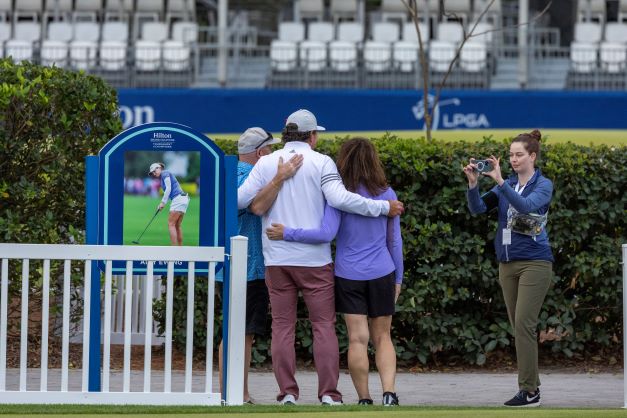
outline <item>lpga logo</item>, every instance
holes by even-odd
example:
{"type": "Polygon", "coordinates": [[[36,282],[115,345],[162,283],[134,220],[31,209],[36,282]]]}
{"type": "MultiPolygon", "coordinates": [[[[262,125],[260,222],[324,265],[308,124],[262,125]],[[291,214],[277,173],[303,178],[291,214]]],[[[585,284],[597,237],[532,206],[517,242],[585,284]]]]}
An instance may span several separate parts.
{"type": "MultiPolygon", "coordinates": [[[[450,129],[461,128],[488,128],[490,125],[488,119],[484,113],[465,113],[443,112],[440,117],[440,108],[453,105],[458,107],[461,103],[460,98],[455,98],[440,100],[434,110],[435,95],[428,95],[428,108],[432,113],[432,129],[437,130],[442,122],[442,128],[450,129]]],[[[424,120],[425,110],[424,99],[421,99],[416,105],[412,106],[412,113],[417,120],[424,120]]],[[[426,129],[425,124],[422,129],[426,129]]]]}

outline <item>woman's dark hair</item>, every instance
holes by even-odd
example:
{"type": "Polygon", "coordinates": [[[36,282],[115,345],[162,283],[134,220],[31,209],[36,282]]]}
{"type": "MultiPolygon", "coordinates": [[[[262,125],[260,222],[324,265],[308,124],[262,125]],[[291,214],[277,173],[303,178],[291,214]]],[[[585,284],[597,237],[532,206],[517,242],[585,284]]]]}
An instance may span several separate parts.
{"type": "Polygon", "coordinates": [[[309,140],[312,131],[302,132],[298,132],[298,125],[294,123],[288,123],[282,131],[282,141],[287,142],[298,141],[305,142],[309,140]]]}
{"type": "Polygon", "coordinates": [[[517,142],[521,142],[526,150],[529,154],[534,153],[536,154],[536,160],[540,155],[540,148],[541,134],[539,130],[536,129],[529,133],[523,133],[519,135],[512,140],[512,143],[517,142]]]}
{"type": "Polygon", "coordinates": [[[355,137],[343,143],[338,153],[337,162],[337,167],[346,188],[350,191],[355,192],[360,184],[364,186],[372,196],[377,196],[387,189],[388,185],[383,167],[375,148],[368,139],[360,137],[355,137]]]}

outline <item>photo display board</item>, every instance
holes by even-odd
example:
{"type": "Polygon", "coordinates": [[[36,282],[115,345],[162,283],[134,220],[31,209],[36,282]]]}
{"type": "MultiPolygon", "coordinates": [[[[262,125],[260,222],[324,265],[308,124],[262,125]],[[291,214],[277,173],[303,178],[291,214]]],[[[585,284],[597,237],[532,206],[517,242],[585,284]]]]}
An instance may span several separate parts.
{"type": "MultiPolygon", "coordinates": [[[[171,210],[185,211],[179,225],[183,246],[225,246],[225,156],[222,150],[203,134],[183,125],[172,123],[149,123],[126,130],[115,137],[102,148],[98,155],[98,245],[118,245],[167,246],[174,245],[168,222],[171,210]],[[166,187],[164,179],[169,178],[170,197],[176,193],[176,199],[167,199],[162,210],[158,209],[166,187]],[[152,169],[158,165],[159,173],[152,169]]],[[[167,261],[157,261],[154,265],[154,274],[167,274],[167,261]]],[[[134,262],[133,274],[146,274],[146,262],[134,262]]],[[[125,274],[125,262],[113,262],[113,274],[125,274]]],[[[187,274],[187,264],[179,262],[175,264],[174,274],[187,274]]],[[[198,275],[207,275],[208,264],[197,263],[195,270],[198,275]]]]}

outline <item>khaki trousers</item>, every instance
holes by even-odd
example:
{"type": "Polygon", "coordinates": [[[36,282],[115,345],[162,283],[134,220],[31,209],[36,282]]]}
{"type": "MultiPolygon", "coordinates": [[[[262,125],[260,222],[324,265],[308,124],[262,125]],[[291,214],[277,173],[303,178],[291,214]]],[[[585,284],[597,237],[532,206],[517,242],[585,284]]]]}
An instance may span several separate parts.
{"type": "Polygon", "coordinates": [[[552,271],[552,262],[537,260],[523,260],[499,264],[499,281],[501,285],[510,323],[514,331],[518,370],[518,379],[519,389],[534,392],[540,385],[538,366],[538,354],[537,331],[538,316],[551,283],[552,271]]]}

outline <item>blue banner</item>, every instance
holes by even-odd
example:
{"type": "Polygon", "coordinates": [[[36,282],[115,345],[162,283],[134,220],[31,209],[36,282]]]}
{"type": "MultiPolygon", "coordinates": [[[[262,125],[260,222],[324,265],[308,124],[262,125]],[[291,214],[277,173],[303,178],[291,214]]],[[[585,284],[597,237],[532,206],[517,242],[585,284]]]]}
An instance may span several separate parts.
{"type": "MultiPolygon", "coordinates": [[[[307,108],[316,114],[319,123],[331,131],[374,131],[423,129],[423,99],[418,91],[380,90],[250,90],[228,89],[123,89],[119,92],[120,110],[125,129],[144,123],[164,121],[184,124],[206,133],[239,133],[251,126],[260,126],[276,133],[281,130],[288,115],[299,108],[307,108]]],[[[434,129],[501,129],[522,128],[585,129],[627,129],[627,92],[519,91],[444,91],[434,114],[434,129]]],[[[429,96],[429,107],[433,106],[433,96],[429,96]]]]}

